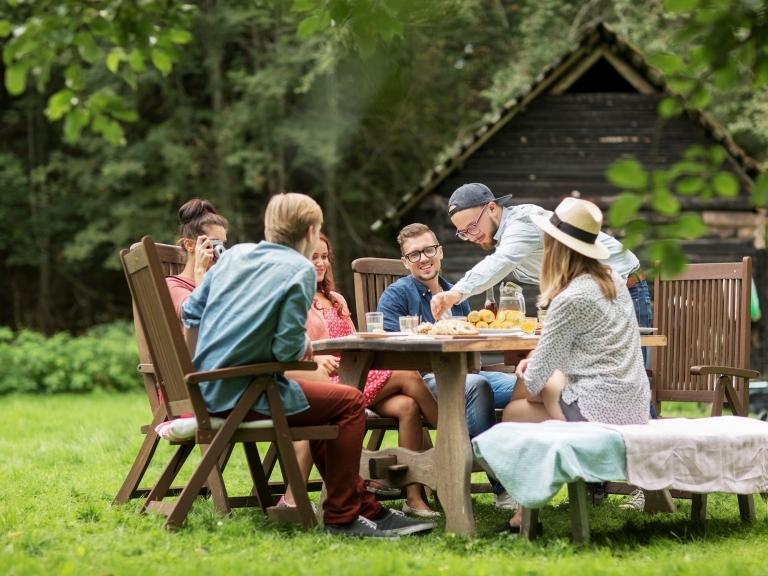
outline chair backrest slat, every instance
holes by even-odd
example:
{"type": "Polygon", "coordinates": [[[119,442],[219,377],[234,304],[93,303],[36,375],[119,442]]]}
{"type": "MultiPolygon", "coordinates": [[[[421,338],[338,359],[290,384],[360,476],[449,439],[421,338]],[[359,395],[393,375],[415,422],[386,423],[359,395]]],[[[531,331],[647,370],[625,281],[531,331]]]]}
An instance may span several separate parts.
{"type": "Polygon", "coordinates": [[[156,373],[156,377],[162,388],[169,417],[175,417],[184,413],[205,411],[200,395],[190,395],[184,380],[184,375],[194,371],[190,356],[185,343],[178,318],[175,314],[163,271],[154,242],[150,237],[145,237],[139,245],[135,245],[131,250],[121,252],[121,260],[146,338],[147,347],[156,373]]]}
{"type": "Polygon", "coordinates": [[[355,298],[357,325],[360,331],[366,331],[365,313],[376,310],[381,295],[388,285],[409,274],[407,270],[400,260],[396,259],[374,258],[361,258],[353,261],[352,266],[355,290],[355,298]]]}
{"type": "MultiPolygon", "coordinates": [[[[673,400],[713,401],[717,375],[691,375],[690,368],[697,365],[717,365],[748,369],[750,360],[750,325],[749,306],[751,283],[751,258],[747,257],[738,263],[690,264],[684,273],[672,278],[656,278],[654,285],[654,320],[659,332],[667,336],[669,345],[654,349],[654,397],[656,401],[673,400]]],[[[740,379],[736,384],[738,394],[746,400],[749,391],[740,379]]]]}
{"type": "MultiPolygon", "coordinates": [[[[186,256],[181,246],[162,244],[155,244],[163,273],[167,276],[182,273],[186,260],[186,256]]],[[[146,341],[144,331],[135,301],[133,301],[133,321],[139,361],[143,365],[151,365],[152,361],[146,341]]],[[[154,374],[145,370],[143,374],[148,399],[153,413],[159,402],[158,393],[158,385],[154,374]]],[[[136,243],[131,248],[137,247],[141,243],[136,243]]]]}

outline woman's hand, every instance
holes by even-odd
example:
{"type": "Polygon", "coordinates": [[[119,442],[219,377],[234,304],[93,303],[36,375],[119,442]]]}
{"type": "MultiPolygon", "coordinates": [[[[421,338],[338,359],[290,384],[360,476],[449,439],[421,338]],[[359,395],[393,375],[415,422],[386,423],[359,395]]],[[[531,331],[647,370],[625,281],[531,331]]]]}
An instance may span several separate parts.
{"type": "Polygon", "coordinates": [[[213,247],[209,238],[205,234],[197,237],[195,245],[195,255],[194,278],[196,284],[199,285],[202,281],[204,275],[210,267],[213,260],[213,247]]]}
{"type": "Polygon", "coordinates": [[[524,380],[524,375],[527,370],[528,365],[529,361],[529,358],[525,358],[518,363],[516,367],[516,374],[518,381],[523,382],[524,380]]]}
{"type": "Polygon", "coordinates": [[[339,359],[332,355],[316,355],[312,358],[318,365],[317,372],[329,378],[337,373],[339,365],[339,359]]]}

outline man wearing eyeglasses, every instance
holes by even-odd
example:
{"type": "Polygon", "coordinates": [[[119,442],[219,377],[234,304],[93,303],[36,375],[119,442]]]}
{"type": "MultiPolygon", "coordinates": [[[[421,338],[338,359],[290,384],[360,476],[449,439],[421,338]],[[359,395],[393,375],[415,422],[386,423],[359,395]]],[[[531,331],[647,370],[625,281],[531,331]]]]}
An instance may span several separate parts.
{"type": "MultiPolygon", "coordinates": [[[[553,213],[533,204],[511,205],[511,195],[496,198],[488,187],[477,182],[463,185],[454,191],[448,202],[448,212],[452,222],[457,228],[456,234],[460,239],[472,242],[493,253],[487,256],[466,273],[452,288],[432,295],[431,308],[434,316],[439,318],[447,310],[463,302],[472,295],[480,293],[511,275],[521,283],[538,285],[543,252],[543,232],[531,221],[531,216],[543,213],[553,218],[553,213]]],[[[604,262],[612,267],[625,281],[632,297],[639,326],[648,328],[651,324],[650,296],[645,276],[640,270],[640,263],[636,256],[613,237],[601,232],[597,240],[608,248],[610,255],[604,262]]]]}
{"type": "MultiPolygon", "coordinates": [[[[415,223],[402,228],[397,238],[402,254],[401,260],[410,274],[389,285],[382,294],[377,309],[384,314],[384,330],[392,332],[399,331],[399,316],[419,316],[422,321],[435,322],[429,303],[433,294],[452,289],[452,285],[440,274],[443,251],[433,231],[425,224],[415,223]]],[[[504,408],[510,400],[516,384],[515,374],[481,371],[476,374],[468,374],[465,385],[466,419],[470,437],[476,436],[496,423],[495,408],[504,408]]],[[[496,508],[515,509],[516,503],[497,482],[492,482],[496,508]]],[[[454,306],[450,312],[455,316],[466,316],[470,311],[469,303],[465,301],[454,306]]],[[[437,397],[437,388],[434,373],[421,374],[433,394],[437,397]]]]}

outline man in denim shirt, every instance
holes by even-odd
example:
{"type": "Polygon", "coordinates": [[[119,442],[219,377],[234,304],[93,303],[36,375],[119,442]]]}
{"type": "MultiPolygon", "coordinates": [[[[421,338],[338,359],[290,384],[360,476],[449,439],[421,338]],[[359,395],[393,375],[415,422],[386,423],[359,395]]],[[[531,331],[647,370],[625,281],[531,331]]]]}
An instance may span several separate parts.
{"type": "MultiPolygon", "coordinates": [[[[443,252],[432,230],[424,224],[414,223],[402,228],[397,238],[403,255],[401,260],[411,274],[389,285],[382,294],[377,309],[384,314],[384,329],[391,332],[399,330],[399,316],[420,316],[422,321],[435,322],[430,307],[431,294],[451,289],[452,285],[440,274],[443,252]]],[[[482,371],[477,374],[468,374],[465,387],[466,415],[467,425],[470,437],[474,437],[494,425],[496,421],[494,408],[502,409],[509,403],[516,384],[516,376],[507,373],[482,371]]],[[[516,506],[495,482],[493,486],[497,507],[512,508],[516,506]]],[[[469,303],[465,301],[452,307],[452,315],[465,316],[470,312],[469,303]]],[[[434,373],[422,374],[425,382],[435,397],[438,393],[434,373]]]]}
{"type": "MultiPolygon", "coordinates": [[[[439,318],[448,309],[500,282],[510,274],[521,283],[538,285],[540,268],[543,255],[543,232],[531,221],[531,216],[541,213],[553,218],[553,213],[533,204],[511,205],[511,195],[496,198],[488,187],[478,182],[463,185],[454,191],[448,202],[448,211],[459,238],[480,245],[483,249],[494,251],[471,269],[451,289],[432,295],[431,308],[434,316],[439,318]]],[[[652,323],[649,289],[637,257],[614,238],[601,231],[597,241],[607,247],[610,255],[604,262],[615,270],[626,282],[632,298],[639,326],[648,328],[652,323]]]]}
{"type": "MultiPolygon", "coordinates": [[[[189,342],[196,342],[193,364],[198,371],[261,362],[288,362],[311,356],[311,344],[305,333],[307,314],[316,289],[316,275],[310,258],[319,239],[322,211],[315,201],[304,195],[291,193],[275,195],[267,205],[265,216],[265,241],[255,244],[240,244],[225,252],[182,306],[182,319],[189,333],[189,342]]],[[[364,401],[361,392],[350,386],[291,380],[276,373],[279,393],[290,425],[302,426],[332,424],[339,427],[337,439],[309,442],[313,457],[326,486],[328,496],[324,504],[325,529],[331,533],[354,536],[390,538],[433,529],[434,523],[406,519],[401,513],[383,508],[365,488],[358,472],[365,427],[364,401]]],[[[204,382],[200,388],[210,413],[226,413],[234,407],[248,385],[249,378],[204,382]]],[[[263,393],[253,407],[252,415],[257,419],[270,417],[263,393]]]]}

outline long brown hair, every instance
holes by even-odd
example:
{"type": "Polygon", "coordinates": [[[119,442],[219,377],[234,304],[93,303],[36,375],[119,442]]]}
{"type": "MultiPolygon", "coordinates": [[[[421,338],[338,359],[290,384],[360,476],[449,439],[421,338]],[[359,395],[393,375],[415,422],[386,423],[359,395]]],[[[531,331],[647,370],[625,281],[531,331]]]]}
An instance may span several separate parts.
{"type": "Polygon", "coordinates": [[[210,201],[196,198],[187,202],[180,207],[178,211],[179,224],[177,234],[177,244],[182,246],[182,242],[186,239],[196,240],[197,237],[205,234],[204,227],[212,225],[217,225],[227,229],[229,225],[227,219],[220,215],[210,201]]]}
{"type": "Polygon", "coordinates": [[[344,312],[341,308],[341,302],[331,293],[335,291],[335,283],[333,273],[333,268],[335,261],[334,253],[330,242],[327,236],[322,232],[320,232],[320,241],[325,243],[328,250],[328,265],[323,280],[317,282],[317,291],[324,295],[340,313],[344,312]]]}
{"type": "Polygon", "coordinates": [[[566,246],[549,235],[545,233],[544,242],[544,254],[541,268],[540,281],[540,288],[541,292],[540,301],[543,306],[549,305],[554,298],[567,287],[574,278],[583,274],[590,274],[598,284],[604,296],[610,300],[615,300],[617,295],[610,268],[597,260],[583,255],[566,246]]]}

